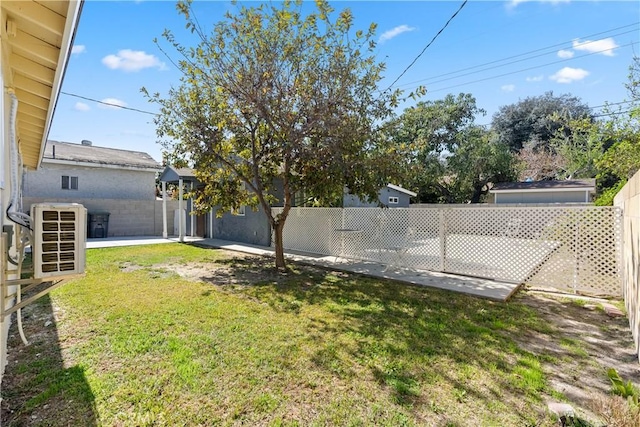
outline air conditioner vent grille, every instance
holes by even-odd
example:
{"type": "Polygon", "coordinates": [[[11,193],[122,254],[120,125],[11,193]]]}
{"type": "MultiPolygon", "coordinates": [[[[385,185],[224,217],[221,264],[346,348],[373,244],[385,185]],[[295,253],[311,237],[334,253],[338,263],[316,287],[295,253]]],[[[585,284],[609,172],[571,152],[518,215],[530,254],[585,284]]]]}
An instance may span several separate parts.
{"type": "Polygon", "coordinates": [[[34,226],[34,243],[33,247],[34,267],[34,277],[41,278],[79,274],[84,273],[86,229],[86,210],[82,205],[74,204],[37,204],[32,206],[32,222],[34,226]]]}

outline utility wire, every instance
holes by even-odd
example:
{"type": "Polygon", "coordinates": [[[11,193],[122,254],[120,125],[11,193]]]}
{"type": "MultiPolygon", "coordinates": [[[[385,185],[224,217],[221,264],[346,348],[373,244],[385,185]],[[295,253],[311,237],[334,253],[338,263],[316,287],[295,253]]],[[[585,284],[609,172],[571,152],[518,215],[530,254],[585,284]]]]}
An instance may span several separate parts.
{"type": "Polygon", "coordinates": [[[467,3],[469,0],[464,0],[458,9],[447,21],[444,25],[435,35],[431,40],[416,57],[402,72],[389,86],[384,92],[388,91],[417,61],[432,44],[437,38],[457,15],[467,3]]]}
{"type": "MultiPolygon", "coordinates": [[[[574,60],[597,54],[611,50],[609,49],[603,49],[603,50],[582,55],[571,58],[554,61],[539,65],[521,69],[514,71],[497,75],[475,80],[432,90],[429,90],[429,93],[437,92],[447,90],[458,87],[472,84],[507,76],[520,73],[531,70],[541,68],[547,66],[565,62],[574,60]]],[[[631,46],[635,44],[635,42],[630,42],[630,43],[623,45],[617,47],[620,48],[631,46]]]]}
{"type": "Polygon", "coordinates": [[[633,109],[629,109],[629,110],[617,112],[614,112],[592,116],[593,118],[604,117],[619,115],[625,114],[629,113],[633,111],[633,109]]]}
{"type": "MultiPolygon", "coordinates": [[[[570,40],[519,54],[496,60],[484,63],[454,71],[445,73],[422,79],[399,85],[398,87],[406,86],[456,74],[494,64],[521,57],[549,49],[565,46],[568,43],[573,42],[570,40]]],[[[631,27],[636,27],[640,22],[635,22],[635,23],[592,34],[587,35],[577,38],[582,39],[598,36],[615,31],[631,27]]],[[[502,65],[506,65],[554,53],[556,52],[553,51],[512,62],[502,65]]],[[[609,37],[622,35],[634,32],[637,30],[631,30],[611,35],[609,37]]],[[[501,66],[492,67],[481,70],[483,71],[501,66]]]]}
{"type": "Polygon", "coordinates": [[[65,95],[82,99],[98,103],[104,105],[133,111],[151,115],[158,116],[158,114],[153,112],[143,110],[124,106],[113,103],[106,102],[91,98],[83,96],[62,91],[60,93],[65,95]]]}

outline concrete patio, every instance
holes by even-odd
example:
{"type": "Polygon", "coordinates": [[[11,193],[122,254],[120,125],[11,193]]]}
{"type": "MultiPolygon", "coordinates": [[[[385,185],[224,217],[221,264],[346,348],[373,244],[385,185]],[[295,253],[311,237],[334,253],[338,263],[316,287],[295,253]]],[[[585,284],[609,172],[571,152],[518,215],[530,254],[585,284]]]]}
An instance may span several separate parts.
{"type": "MultiPolygon", "coordinates": [[[[443,289],[472,295],[493,300],[506,301],[517,291],[519,284],[502,282],[487,279],[405,268],[400,267],[386,271],[387,265],[368,261],[350,260],[332,256],[325,256],[299,252],[294,252],[287,251],[285,255],[287,259],[297,262],[320,267],[354,273],[406,283],[443,289]]],[[[186,237],[184,243],[216,248],[263,256],[274,256],[273,248],[215,239],[210,239],[186,237]]],[[[116,237],[103,239],[87,239],[87,249],[107,247],[132,246],[137,245],[179,243],[179,239],[175,238],[164,239],[160,237],[116,237]]]]}

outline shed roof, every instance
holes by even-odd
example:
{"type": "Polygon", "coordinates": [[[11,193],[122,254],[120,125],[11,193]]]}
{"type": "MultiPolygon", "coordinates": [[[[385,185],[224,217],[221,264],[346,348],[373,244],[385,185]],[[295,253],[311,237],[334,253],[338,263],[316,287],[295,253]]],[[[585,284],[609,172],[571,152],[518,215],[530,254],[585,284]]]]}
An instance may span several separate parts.
{"type": "Polygon", "coordinates": [[[583,179],[581,180],[569,180],[553,181],[549,180],[545,181],[516,182],[500,183],[495,185],[489,192],[502,192],[525,191],[530,190],[541,191],[576,190],[595,191],[595,179],[583,179]]]}
{"type": "Polygon", "coordinates": [[[45,149],[43,159],[43,163],[65,163],[72,162],[128,168],[141,168],[146,169],[161,170],[161,165],[148,154],[143,152],[72,143],[48,140],[45,149]]]}
{"type": "Polygon", "coordinates": [[[413,197],[417,196],[417,193],[411,191],[397,185],[395,185],[390,183],[386,185],[388,186],[386,187],[393,189],[402,193],[408,194],[409,196],[413,197]]]}
{"type": "Polygon", "coordinates": [[[173,166],[167,165],[161,174],[159,180],[162,182],[177,182],[181,179],[188,182],[198,182],[193,169],[187,168],[177,168],[173,166]]]}

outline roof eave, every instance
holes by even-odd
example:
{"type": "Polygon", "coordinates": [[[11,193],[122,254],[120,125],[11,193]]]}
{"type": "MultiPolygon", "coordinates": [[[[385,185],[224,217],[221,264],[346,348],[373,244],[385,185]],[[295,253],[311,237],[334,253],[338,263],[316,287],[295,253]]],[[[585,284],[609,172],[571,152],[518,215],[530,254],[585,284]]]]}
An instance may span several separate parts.
{"type": "Polygon", "coordinates": [[[84,0],[69,0],[67,17],[65,22],[65,26],[56,69],[54,77],[49,105],[45,122],[45,127],[40,144],[40,151],[37,163],[34,168],[38,169],[41,165],[45,148],[60,92],[66,71],[78,25],[84,0]]]}
{"type": "Polygon", "coordinates": [[[164,169],[160,166],[125,165],[92,162],[88,162],[73,160],[54,159],[48,158],[42,158],[41,163],[55,164],[60,165],[77,166],[97,168],[115,169],[126,170],[145,171],[149,171],[158,172],[164,169]]]}

